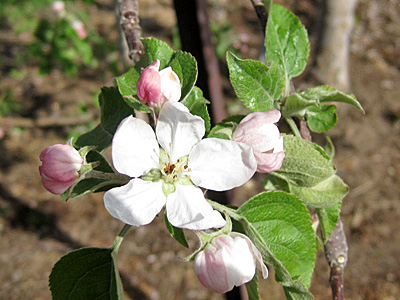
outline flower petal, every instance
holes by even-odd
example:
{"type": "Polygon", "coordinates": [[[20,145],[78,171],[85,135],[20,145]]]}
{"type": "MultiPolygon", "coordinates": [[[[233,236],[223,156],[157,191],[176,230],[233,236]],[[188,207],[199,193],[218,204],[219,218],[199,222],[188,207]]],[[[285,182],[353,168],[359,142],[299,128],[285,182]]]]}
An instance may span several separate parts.
{"type": "Polygon", "coordinates": [[[200,117],[192,115],[186,107],[181,102],[166,102],[162,107],[156,129],[157,139],[162,148],[168,152],[172,163],[176,162],[176,160],[183,156],[188,155],[194,145],[201,140],[205,133],[205,128],[203,119],[200,117]]]}
{"type": "Polygon", "coordinates": [[[268,276],[268,270],[266,266],[263,261],[262,256],[260,252],[246,235],[236,232],[232,232],[228,234],[235,240],[239,238],[243,238],[247,242],[248,246],[252,253],[255,260],[257,269],[259,269],[262,273],[265,280],[268,276]]]}
{"type": "Polygon", "coordinates": [[[111,189],[104,194],[104,199],[105,207],[112,216],[127,224],[138,226],[145,225],[151,222],[160,211],[165,204],[166,198],[162,191],[162,181],[156,182],[146,181],[136,178],[123,186],[111,189]]]}
{"type": "Polygon", "coordinates": [[[232,239],[228,246],[220,247],[226,270],[228,283],[232,285],[239,286],[251,280],[254,276],[256,268],[255,261],[253,254],[246,240],[242,238],[238,237],[232,239]]]}
{"type": "Polygon", "coordinates": [[[250,179],[256,171],[257,163],[253,154],[251,147],[245,144],[232,141],[214,138],[206,138],[195,145],[190,153],[188,166],[191,170],[190,174],[192,182],[197,185],[212,190],[219,191],[228,190],[242,185],[250,179]]]}
{"type": "Polygon", "coordinates": [[[254,152],[254,156],[256,157],[257,163],[257,172],[264,173],[270,173],[278,170],[281,168],[283,161],[285,157],[285,152],[271,153],[263,153],[255,151],[254,152]]]}
{"type": "Polygon", "coordinates": [[[218,211],[213,210],[210,204],[206,201],[202,192],[198,187],[191,185],[186,185],[175,184],[176,191],[168,196],[166,205],[167,215],[169,222],[176,227],[194,230],[203,230],[211,228],[216,228],[223,227],[226,222],[218,211]]]}
{"type": "Polygon", "coordinates": [[[163,95],[168,101],[172,101],[176,102],[180,100],[181,94],[181,86],[179,78],[175,72],[173,71],[171,67],[167,67],[159,72],[159,73],[161,80],[161,91],[163,95]]]}
{"type": "Polygon", "coordinates": [[[116,131],[112,143],[112,157],[114,166],[118,172],[134,177],[138,177],[159,166],[159,146],[152,128],[144,121],[135,117],[129,116],[122,121],[116,131]]]}
{"type": "Polygon", "coordinates": [[[228,283],[227,276],[226,268],[225,268],[222,256],[222,250],[216,249],[213,245],[209,244],[205,249],[197,254],[195,259],[194,268],[200,282],[206,287],[212,291],[218,293],[224,293],[232,289],[233,285],[228,283]]]}

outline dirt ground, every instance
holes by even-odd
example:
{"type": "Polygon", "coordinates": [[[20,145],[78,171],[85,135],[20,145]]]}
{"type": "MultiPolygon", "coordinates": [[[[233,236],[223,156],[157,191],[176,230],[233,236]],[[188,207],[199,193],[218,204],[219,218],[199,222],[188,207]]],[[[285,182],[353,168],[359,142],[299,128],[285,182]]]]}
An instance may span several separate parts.
{"type": "MultiPolygon", "coordinates": [[[[0,34],[0,54],[2,58],[0,92],[12,89],[14,99],[24,105],[20,115],[0,119],[3,135],[0,140],[0,299],[52,299],[48,287],[48,277],[55,262],[63,255],[77,247],[88,246],[110,246],[123,225],[111,217],[104,208],[101,194],[92,194],[63,203],[58,196],[51,195],[41,185],[38,169],[40,152],[48,145],[65,142],[68,131],[95,126],[98,115],[93,99],[101,86],[112,85],[111,75],[106,79],[88,78],[82,74],[75,78],[67,78],[57,71],[45,76],[38,76],[37,68],[26,66],[23,79],[10,75],[13,58],[29,39],[24,35],[16,37],[2,27],[0,34]],[[83,104],[89,108],[87,114],[76,117],[77,107],[83,104]],[[31,120],[46,120],[47,124],[39,126],[31,120]],[[60,124],[66,118],[70,125],[60,124]]],[[[342,217],[349,245],[349,260],[345,275],[345,298],[355,300],[372,299],[391,300],[400,299],[400,204],[399,200],[400,188],[400,63],[400,0],[360,0],[357,9],[356,24],[351,45],[351,89],[363,106],[367,114],[361,115],[356,109],[339,107],[339,124],[329,133],[336,147],[335,163],[339,174],[350,187],[350,192],[343,202],[342,217]]],[[[131,230],[120,248],[118,261],[126,292],[126,299],[176,300],[193,299],[224,299],[221,295],[212,294],[200,285],[193,271],[193,264],[180,260],[191,253],[168,236],[162,217],[158,217],[152,224],[131,230]]],[[[259,47],[256,37],[258,22],[249,1],[211,1],[214,6],[213,18],[230,18],[234,28],[250,36],[248,57],[257,55],[259,47]]],[[[169,0],[140,1],[144,36],[154,36],[170,40],[175,22],[174,12],[169,0]]],[[[330,299],[329,272],[323,253],[319,251],[311,290],[317,299],[330,299]]],[[[115,39],[113,10],[101,6],[94,9],[93,25],[108,29],[109,38],[115,39]]],[[[284,299],[281,287],[274,282],[272,270],[270,277],[260,283],[262,299],[284,299]]],[[[295,6],[296,1],[286,1],[288,6],[298,10],[305,24],[311,24],[307,3],[312,7],[316,2],[303,0],[304,5],[295,6]]],[[[251,182],[242,189],[251,196],[257,193],[257,183],[251,182]]],[[[189,244],[193,250],[197,245],[195,236],[188,231],[189,244]]],[[[298,84],[307,85],[306,78],[298,84]]],[[[109,5],[113,2],[104,0],[109,5]]]]}

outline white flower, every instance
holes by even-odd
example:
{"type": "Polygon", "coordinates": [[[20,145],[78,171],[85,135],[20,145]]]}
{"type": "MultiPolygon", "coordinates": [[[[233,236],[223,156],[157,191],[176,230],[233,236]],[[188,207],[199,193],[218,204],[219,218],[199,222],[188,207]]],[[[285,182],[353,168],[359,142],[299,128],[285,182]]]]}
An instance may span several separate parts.
{"type": "Polygon", "coordinates": [[[128,224],[138,226],[150,223],[165,205],[169,222],[176,227],[200,230],[224,226],[225,222],[220,213],[212,209],[211,205],[205,200],[202,190],[198,186],[208,189],[219,191],[227,190],[242,185],[250,179],[256,170],[257,164],[250,146],[237,142],[212,138],[202,139],[205,133],[204,121],[200,117],[192,115],[182,103],[168,101],[162,107],[156,129],[156,135],[148,124],[142,120],[131,116],[124,119],[119,126],[114,136],[112,144],[112,158],[116,170],[133,178],[128,184],[107,191],[104,196],[105,206],[112,216],[128,224]]]}
{"type": "Polygon", "coordinates": [[[195,271],[201,283],[210,290],[219,293],[225,293],[233,289],[234,286],[239,286],[253,279],[257,267],[261,271],[264,279],[268,277],[268,270],[263,262],[261,254],[248,237],[242,234],[235,232],[216,237],[200,252],[195,256],[195,271]]]}

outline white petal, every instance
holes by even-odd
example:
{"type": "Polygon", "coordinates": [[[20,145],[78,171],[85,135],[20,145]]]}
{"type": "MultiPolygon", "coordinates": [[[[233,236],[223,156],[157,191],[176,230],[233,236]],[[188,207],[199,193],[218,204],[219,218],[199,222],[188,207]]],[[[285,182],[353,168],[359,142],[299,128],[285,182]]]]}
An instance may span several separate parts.
{"type": "Polygon", "coordinates": [[[161,91],[164,96],[168,101],[172,101],[176,102],[180,100],[181,94],[181,86],[179,78],[175,72],[173,71],[171,67],[167,67],[159,72],[159,73],[161,80],[161,91]]]}
{"type": "Polygon", "coordinates": [[[152,128],[143,120],[129,116],[121,122],[115,133],[112,144],[112,157],[114,166],[118,172],[134,177],[138,177],[159,166],[159,146],[152,128]]]}
{"type": "Polygon", "coordinates": [[[232,141],[214,138],[204,139],[194,146],[189,156],[189,163],[188,165],[191,170],[190,174],[192,182],[199,186],[216,191],[228,190],[242,185],[248,181],[255,172],[257,167],[257,163],[253,154],[251,147],[245,144],[232,141]]]}
{"type": "Polygon", "coordinates": [[[254,276],[256,268],[255,261],[251,250],[250,250],[246,240],[241,238],[237,238],[232,241],[231,247],[225,247],[221,248],[222,252],[222,256],[225,264],[228,281],[231,285],[239,286],[251,280],[254,276]]]}
{"type": "Polygon", "coordinates": [[[226,222],[218,211],[213,210],[211,206],[205,199],[203,193],[199,188],[192,185],[185,185],[175,184],[176,191],[168,196],[166,205],[167,215],[169,222],[176,227],[194,230],[203,230],[211,228],[219,228],[224,226],[226,222]]]}
{"type": "Polygon", "coordinates": [[[160,112],[159,118],[156,129],[157,139],[162,148],[168,152],[172,162],[174,162],[181,157],[188,154],[194,145],[201,140],[205,133],[205,128],[203,119],[200,117],[192,115],[186,107],[181,102],[165,102],[160,112]]]}
{"type": "Polygon", "coordinates": [[[112,216],[127,224],[138,226],[145,225],[151,222],[160,211],[165,204],[166,198],[162,190],[162,181],[156,182],[146,181],[136,178],[125,185],[120,187],[111,189],[104,194],[104,202],[106,208],[112,216]]]}
{"type": "Polygon", "coordinates": [[[246,241],[250,249],[255,260],[257,269],[259,269],[262,273],[264,279],[268,278],[268,270],[265,264],[264,264],[262,256],[260,252],[246,235],[236,232],[232,232],[228,234],[234,239],[241,238],[242,238],[246,241]]]}

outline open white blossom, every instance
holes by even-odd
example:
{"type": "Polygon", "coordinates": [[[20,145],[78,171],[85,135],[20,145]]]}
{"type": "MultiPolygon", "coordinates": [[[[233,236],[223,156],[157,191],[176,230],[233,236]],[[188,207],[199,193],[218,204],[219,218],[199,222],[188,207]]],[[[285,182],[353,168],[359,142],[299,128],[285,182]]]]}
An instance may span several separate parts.
{"type": "Polygon", "coordinates": [[[213,138],[202,139],[205,133],[205,128],[203,119],[197,116],[192,115],[182,103],[169,101],[164,104],[160,112],[155,134],[152,128],[143,120],[130,116],[123,120],[116,131],[112,144],[112,155],[113,163],[117,171],[127,175],[133,177],[126,185],[108,190],[104,196],[105,206],[112,216],[128,224],[138,226],[150,223],[165,205],[169,222],[176,227],[199,230],[224,226],[225,221],[219,212],[215,211],[205,199],[202,190],[197,186],[217,191],[228,190],[243,184],[251,178],[257,167],[257,163],[252,152],[252,148],[245,144],[233,141],[213,138]]]}

